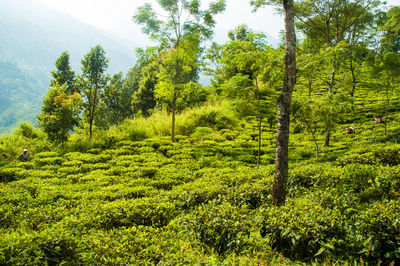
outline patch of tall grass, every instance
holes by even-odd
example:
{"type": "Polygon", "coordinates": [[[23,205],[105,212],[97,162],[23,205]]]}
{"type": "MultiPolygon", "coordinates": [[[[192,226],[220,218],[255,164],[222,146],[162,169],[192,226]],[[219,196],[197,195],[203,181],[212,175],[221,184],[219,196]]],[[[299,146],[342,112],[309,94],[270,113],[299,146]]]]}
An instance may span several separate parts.
{"type": "MultiPolygon", "coordinates": [[[[153,112],[151,117],[146,118],[142,117],[138,117],[131,119],[127,119],[118,125],[114,126],[107,130],[101,130],[97,129],[94,133],[91,140],[84,131],[77,130],[70,138],[65,147],[67,151],[77,151],[84,152],[96,148],[112,148],[116,143],[127,140],[132,141],[139,141],[150,138],[171,136],[171,115],[164,111],[153,112]]],[[[180,135],[189,136],[197,132],[195,128],[203,128],[207,127],[213,130],[218,130],[228,128],[233,128],[239,124],[235,114],[229,108],[229,102],[221,102],[217,104],[209,104],[199,108],[188,109],[176,115],[176,130],[175,135],[180,135]]]]}

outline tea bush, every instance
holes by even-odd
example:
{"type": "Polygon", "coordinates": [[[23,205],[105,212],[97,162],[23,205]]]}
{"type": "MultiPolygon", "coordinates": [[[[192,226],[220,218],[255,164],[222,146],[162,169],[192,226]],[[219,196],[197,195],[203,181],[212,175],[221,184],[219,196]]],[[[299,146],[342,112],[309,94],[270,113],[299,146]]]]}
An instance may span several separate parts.
{"type": "Polygon", "coordinates": [[[53,229],[49,229],[44,231],[30,233],[12,232],[0,235],[0,263],[6,265],[47,265],[72,264],[76,262],[78,258],[77,253],[77,248],[78,244],[75,236],[68,233],[68,231],[64,231],[53,229]]]}
{"type": "Polygon", "coordinates": [[[7,182],[16,180],[23,177],[25,173],[25,169],[18,167],[14,167],[10,166],[12,167],[4,167],[0,168],[0,181],[3,182],[7,182]]]}
{"type": "Polygon", "coordinates": [[[93,210],[93,214],[87,216],[83,222],[88,227],[95,225],[100,228],[107,229],[117,228],[123,226],[125,227],[135,225],[142,225],[156,227],[161,227],[166,226],[169,222],[176,214],[176,209],[174,204],[157,200],[157,198],[138,198],[140,199],[122,200],[117,200],[103,204],[97,208],[93,210]]]}
{"type": "Polygon", "coordinates": [[[390,146],[375,150],[374,153],[375,157],[383,164],[387,164],[391,166],[397,165],[400,164],[400,152],[399,154],[400,145],[392,145],[390,146]]]}
{"type": "Polygon", "coordinates": [[[356,231],[363,242],[363,247],[361,253],[366,260],[378,264],[380,263],[385,264],[395,263],[396,264],[400,262],[400,221],[400,202],[396,200],[394,201],[384,202],[382,203],[378,202],[371,205],[363,211],[358,214],[356,225],[358,230],[356,231]]]}
{"type": "Polygon", "coordinates": [[[288,201],[285,206],[277,207],[267,207],[263,213],[263,217],[261,232],[262,236],[268,236],[271,246],[275,249],[291,259],[298,260],[310,259],[316,256],[322,258],[339,258],[346,253],[347,246],[344,240],[347,233],[348,233],[344,224],[345,218],[339,210],[335,209],[325,208],[320,205],[315,203],[312,199],[304,198],[297,199],[288,201]]]}
{"type": "Polygon", "coordinates": [[[174,222],[178,228],[182,228],[197,237],[200,241],[220,254],[226,253],[227,251],[240,252],[244,247],[250,234],[251,222],[249,218],[248,210],[244,207],[236,207],[224,202],[216,205],[214,201],[209,203],[201,205],[194,209],[194,211],[180,219],[174,221],[174,222]]]}

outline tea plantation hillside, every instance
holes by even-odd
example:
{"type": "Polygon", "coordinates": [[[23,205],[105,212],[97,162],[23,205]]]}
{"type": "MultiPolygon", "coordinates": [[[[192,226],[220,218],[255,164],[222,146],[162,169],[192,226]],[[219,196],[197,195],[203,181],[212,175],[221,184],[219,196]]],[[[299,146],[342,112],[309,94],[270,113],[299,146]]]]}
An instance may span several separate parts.
{"type": "MultiPolygon", "coordinates": [[[[356,101],[353,114],[348,114],[331,135],[331,146],[322,148],[317,161],[310,135],[293,122],[290,149],[289,195],[286,204],[281,207],[272,206],[270,196],[274,170],[275,128],[265,128],[262,135],[261,164],[257,169],[257,130],[251,121],[244,121],[237,117],[225,106],[210,106],[192,110],[178,116],[176,142],[172,144],[168,136],[168,117],[157,113],[147,120],[141,119],[130,120],[105,132],[98,132],[91,141],[77,131],[61,149],[48,143],[42,133],[23,123],[13,134],[0,137],[1,167],[0,174],[0,265],[63,264],[71,265],[182,264],[232,264],[241,265],[311,263],[350,263],[387,264],[400,262],[400,144],[399,107],[396,100],[392,101],[385,136],[382,124],[375,124],[372,116],[384,109],[384,101],[376,101],[366,93],[356,101]],[[25,146],[30,150],[30,162],[16,162],[17,155],[25,146]],[[353,123],[357,132],[348,136],[344,130],[353,123]]],[[[318,131],[318,140],[322,147],[324,132],[318,131]]]]}

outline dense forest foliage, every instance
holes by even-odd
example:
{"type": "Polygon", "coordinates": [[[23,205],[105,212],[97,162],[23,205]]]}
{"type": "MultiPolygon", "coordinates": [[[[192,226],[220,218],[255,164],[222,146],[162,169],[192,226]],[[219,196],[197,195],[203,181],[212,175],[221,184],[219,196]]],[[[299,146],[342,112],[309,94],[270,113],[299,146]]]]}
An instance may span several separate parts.
{"type": "MultiPolygon", "coordinates": [[[[204,10],[198,0],[157,1],[165,16],[155,12],[149,3],[140,7],[132,18],[158,45],[136,50],[137,62],[127,73],[108,74],[109,59],[101,45],[94,46],[82,58],[80,75],[71,66],[69,53],[65,50],[56,61],[48,91],[38,116],[39,128],[23,122],[10,134],[0,136],[0,263],[5,265],[34,264],[246,264],[338,264],[349,263],[393,265],[400,263],[400,104],[400,6],[386,8],[380,1],[370,0],[295,1],[293,12],[297,34],[296,53],[296,80],[290,107],[289,169],[284,205],[274,204],[271,194],[276,170],[276,137],[279,130],[277,102],[285,82],[285,43],[277,48],[269,47],[264,35],[241,25],[229,31],[229,42],[208,44],[215,22],[214,17],[225,10],[224,0],[213,2],[204,10]],[[211,85],[206,87],[197,82],[201,71],[211,76],[211,85]],[[30,160],[23,162],[17,158],[26,147],[30,160]]],[[[250,4],[256,9],[268,4],[282,5],[281,1],[252,0],[250,4]]]]}

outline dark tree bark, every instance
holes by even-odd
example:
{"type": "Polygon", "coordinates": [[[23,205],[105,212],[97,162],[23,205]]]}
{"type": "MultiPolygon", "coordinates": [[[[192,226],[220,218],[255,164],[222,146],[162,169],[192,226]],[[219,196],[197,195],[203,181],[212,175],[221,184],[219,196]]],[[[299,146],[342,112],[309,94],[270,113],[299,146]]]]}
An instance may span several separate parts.
{"type": "Polygon", "coordinates": [[[175,122],[176,106],[176,97],[174,96],[172,104],[172,117],[171,134],[171,141],[174,142],[175,142],[175,122]]]}
{"type": "Polygon", "coordinates": [[[327,131],[326,133],[324,146],[327,147],[331,146],[330,145],[330,131],[327,131]]]}
{"type": "Polygon", "coordinates": [[[262,129],[262,118],[261,115],[258,119],[258,148],[257,165],[257,169],[259,168],[260,164],[261,149],[261,145],[262,129]]]}
{"type": "MultiPolygon", "coordinates": [[[[335,81],[335,72],[336,74],[335,66],[332,66],[331,77],[329,83],[329,87],[328,89],[329,93],[333,93],[333,89],[335,81]]],[[[335,64],[334,62],[333,64],[335,64]]]]}
{"type": "Polygon", "coordinates": [[[390,102],[389,90],[391,82],[391,78],[389,77],[387,78],[386,89],[386,98],[385,111],[384,128],[384,133],[385,137],[387,133],[387,129],[388,117],[387,119],[388,114],[388,110],[390,102]]]}
{"type": "Polygon", "coordinates": [[[296,46],[296,39],[294,25],[293,0],[283,0],[283,4],[285,31],[285,74],[284,83],[278,101],[278,117],[275,162],[275,173],[272,191],[272,203],[275,205],[282,205],[285,203],[286,195],[286,190],[288,175],[288,150],[289,136],[290,114],[290,110],[291,98],[294,86],[296,82],[296,58],[295,54],[296,46]]]}
{"type": "Polygon", "coordinates": [[[352,89],[350,93],[351,97],[354,97],[354,95],[356,88],[356,82],[355,69],[353,65],[353,57],[351,52],[350,54],[350,68],[352,76],[352,89]]]}

